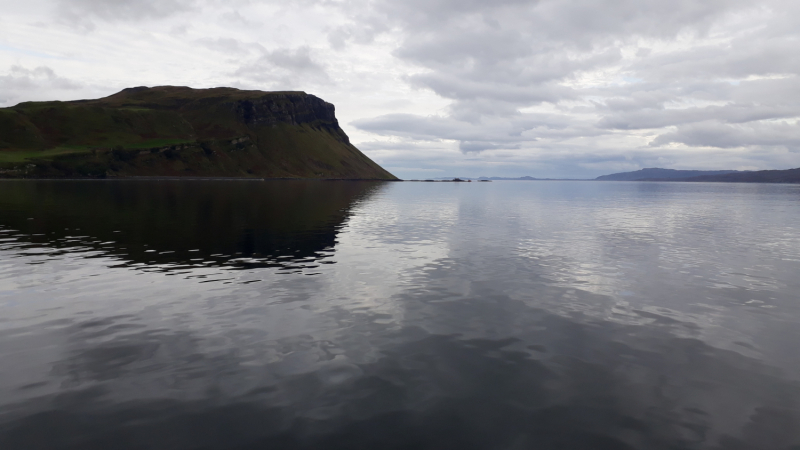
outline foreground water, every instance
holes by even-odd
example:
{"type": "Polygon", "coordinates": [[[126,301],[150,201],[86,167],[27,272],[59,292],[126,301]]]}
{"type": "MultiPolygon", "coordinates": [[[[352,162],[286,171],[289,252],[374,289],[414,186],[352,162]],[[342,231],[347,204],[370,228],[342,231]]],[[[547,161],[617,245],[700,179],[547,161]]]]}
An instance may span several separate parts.
{"type": "Polygon", "coordinates": [[[209,181],[4,181],[0,183],[0,447],[4,449],[392,449],[797,449],[800,441],[800,186],[720,184],[577,182],[412,183],[209,181]]]}

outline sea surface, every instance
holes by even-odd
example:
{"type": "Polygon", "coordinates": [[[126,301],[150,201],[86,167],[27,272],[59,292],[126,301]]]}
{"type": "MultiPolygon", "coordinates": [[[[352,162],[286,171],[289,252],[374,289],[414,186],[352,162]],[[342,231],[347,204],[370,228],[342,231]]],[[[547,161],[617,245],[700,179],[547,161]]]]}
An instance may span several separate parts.
{"type": "Polygon", "coordinates": [[[547,181],[448,183],[309,181],[17,181],[0,181],[0,449],[542,449],[688,449],[779,450],[800,448],[800,185],[547,181]]]}

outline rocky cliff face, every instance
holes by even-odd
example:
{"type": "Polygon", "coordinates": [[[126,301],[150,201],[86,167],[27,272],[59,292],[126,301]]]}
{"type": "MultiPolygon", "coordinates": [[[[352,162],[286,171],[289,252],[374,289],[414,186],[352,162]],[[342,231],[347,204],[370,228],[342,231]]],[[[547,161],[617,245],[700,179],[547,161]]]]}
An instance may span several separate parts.
{"type": "Polygon", "coordinates": [[[299,125],[310,124],[325,130],[335,135],[344,143],[349,143],[349,139],[340,127],[335,116],[335,108],[333,104],[324,101],[315,96],[306,94],[276,94],[250,100],[237,100],[232,106],[237,119],[250,126],[267,126],[281,124],[299,125]]]}
{"type": "Polygon", "coordinates": [[[78,176],[85,172],[97,176],[124,176],[141,175],[164,176],[225,176],[378,179],[396,179],[352,146],[336,119],[334,106],[315,96],[300,92],[276,92],[246,91],[230,88],[194,89],[182,87],[129,88],[106,98],[71,102],[31,102],[0,110],[0,149],[11,162],[0,168],[6,175],[23,173],[27,176],[78,176]],[[12,162],[25,163],[26,170],[9,166],[12,162]],[[19,162],[7,155],[20,155],[19,162]],[[94,169],[80,171],[80,165],[94,169]]]}

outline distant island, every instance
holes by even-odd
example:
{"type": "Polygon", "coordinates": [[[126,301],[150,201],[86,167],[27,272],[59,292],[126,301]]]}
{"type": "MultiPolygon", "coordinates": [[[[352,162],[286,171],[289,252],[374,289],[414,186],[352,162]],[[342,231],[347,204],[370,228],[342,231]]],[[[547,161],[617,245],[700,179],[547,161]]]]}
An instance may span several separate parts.
{"type": "Polygon", "coordinates": [[[718,170],[712,171],[690,170],[681,170],[657,168],[646,168],[640,170],[628,172],[616,173],[597,177],[596,180],[603,181],[639,181],[649,179],[676,179],[700,176],[714,176],[738,172],[734,170],[718,170]]]}
{"type": "MultiPolygon", "coordinates": [[[[566,181],[570,180],[574,181],[579,179],[553,178],[537,178],[529,176],[515,177],[499,177],[495,176],[491,177],[482,176],[477,178],[469,177],[465,177],[455,177],[464,180],[489,181],[566,181]]],[[[453,177],[439,177],[434,179],[435,180],[449,181],[453,179],[453,177]]]]}
{"type": "Polygon", "coordinates": [[[618,173],[596,177],[597,181],[672,181],[695,182],[719,182],[784,183],[800,183],[800,168],[781,170],[746,171],[724,170],[711,171],[691,170],[680,170],[656,168],[647,168],[636,171],[618,173]]]}
{"type": "Polygon", "coordinates": [[[672,181],[695,182],[729,182],[752,183],[800,183],[800,168],[781,170],[746,171],[728,170],[716,170],[712,171],[700,170],[683,170],[656,168],[646,168],[635,171],[610,174],[591,179],[545,178],[537,178],[529,176],[513,177],[490,177],[482,176],[477,178],[463,177],[443,177],[427,180],[409,180],[413,181],[464,181],[468,180],[481,181],[672,181]]]}
{"type": "Polygon", "coordinates": [[[95,100],[27,102],[8,108],[0,108],[0,177],[11,178],[194,177],[297,178],[397,180],[397,178],[374,162],[352,145],[336,119],[333,105],[305,92],[271,92],[239,90],[232,88],[195,89],[187,87],[162,86],[129,88],[111,96],[95,100]]]}

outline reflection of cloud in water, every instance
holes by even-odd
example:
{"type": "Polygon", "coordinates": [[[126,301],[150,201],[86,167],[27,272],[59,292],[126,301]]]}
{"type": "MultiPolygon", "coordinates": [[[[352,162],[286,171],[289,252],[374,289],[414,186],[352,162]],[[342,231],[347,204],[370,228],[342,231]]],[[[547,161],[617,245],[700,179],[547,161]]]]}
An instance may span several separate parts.
{"type": "MultiPolygon", "coordinates": [[[[136,330],[124,335],[114,326],[131,318],[107,318],[75,325],[69,332],[70,357],[54,365],[54,375],[66,382],[63,392],[14,405],[0,424],[0,446],[10,449],[27,448],[37,441],[42,448],[255,448],[268,447],[293,448],[545,448],[703,448],[780,449],[800,442],[796,404],[800,399],[796,384],[783,380],[770,369],[736,353],[715,349],[696,340],[677,338],[664,330],[565,318],[506,299],[496,319],[511,319],[513,338],[474,338],[426,333],[413,326],[390,332],[375,323],[355,323],[353,329],[330,342],[310,335],[267,341],[256,335],[242,336],[243,348],[227,345],[219,352],[206,336],[195,333],[136,330]],[[352,339],[369,332],[382,335],[369,343],[381,351],[375,362],[357,364],[347,361],[352,339]],[[246,355],[247,346],[278,358],[255,366],[246,355]]],[[[450,321],[469,314],[453,303],[437,312],[450,314],[450,321]]],[[[488,305],[477,314],[491,314],[488,305]]]]}
{"type": "Polygon", "coordinates": [[[756,210],[760,204],[749,196],[727,196],[722,203],[715,186],[707,187],[711,192],[681,192],[693,186],[668,187],[642,183],[639,193],[622,187],[594,194],[579,190],[571,202],[559,202],[549,198],[534,198],[524,210],[521,220],[531,225],[527,234],[536,234],[534,238],[522,238],[518,247],[522,255],[555,264],[551,274],[561,285],[583,284],[582,288],[605,294],[617,294],[627,290],[643,276],[674,272],[705,275],[704,283],[728,283],[742,274],[741,280],[761,278],[761,285],[745,281],[745,287],[769,289],[780,287],[772,271],[778,268],[757,266],[755,256],[771,255],[785,258],[800,254],[800,239],[781,228],[782,221],[764,221],[759,225],[767,228],[750,235],[742,234],[763,211],[756,210]],[[721,260],[719,254],[735,254],[736,258],[721,260]],[[691,203],[687,202],[686,196],[691,196],[691,203]]]}
{"type": "Polygon", "coordinates": [[[446,202],[427,201],[423,198],[410,203],[408,198],[395,199],[390,197],[364,203],[357,207],[339,237],[340,246],[336,254],[336,277],[326,278],[328,291],[349,300],[343,304],[349,311],[357,303],[377,321],[396,322],[402,319],[403,308],[390,300],[394,293],[409,286],[408,274],[448,255],[447,234],[458,221],[457,206],[446,202]]]}

